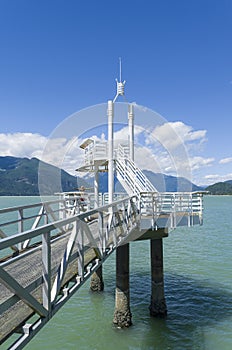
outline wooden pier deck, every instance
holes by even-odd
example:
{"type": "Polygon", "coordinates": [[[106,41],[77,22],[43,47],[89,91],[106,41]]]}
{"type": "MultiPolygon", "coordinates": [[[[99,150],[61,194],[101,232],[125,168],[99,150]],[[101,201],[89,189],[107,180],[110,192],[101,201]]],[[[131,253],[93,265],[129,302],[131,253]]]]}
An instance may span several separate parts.
{"type": "MultiPolygon", "coordinates": [[[[22,258],[19,257],[9,264],[5,263],[5,271],[18,281],[21,286],[34,296],[39,303],[42,303],[42,286],[43,282],[41,274],[43,266],[42,267],[41,253],[42,247],[37,247],[22,254],[22,258]]],[[[34,310],[32,309],[1,283],[0,284],[0,344],[12,333],[21,326],[34,314],[34,310]]],[[[52,257],[51,261],[52,281],[54,281],[56,272],[59,265],[69,238],[70,234],[69,232],[63,236],[56,239],[51,243],[52,257]]],[[[70,263],[67,269],[62,285],[63,286],[78,275],[78,253],[75,247],[70,258],[70,263]]],[[[93,248],[86,247],[84,262],[85,267],[97,258],[96,254],[93,248]]],[[[95,223],[95,230],[97,230],[97,226],[95,223]]]]}

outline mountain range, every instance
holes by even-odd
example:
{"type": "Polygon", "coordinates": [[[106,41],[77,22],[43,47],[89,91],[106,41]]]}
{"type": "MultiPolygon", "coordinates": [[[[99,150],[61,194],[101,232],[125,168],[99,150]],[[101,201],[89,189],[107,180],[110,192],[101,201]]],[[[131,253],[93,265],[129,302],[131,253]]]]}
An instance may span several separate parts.
{"type": "Polygon", "coordinates": [[[61,191],[71,191],[81,186],[89,186],[84,179],[70,175],[65,171],[54,166],[41,161],[36,158],[29,159],[27,158],[19,158],[7,156],[6,157],[0,156],[0,196],[15,196],[19,195],[23,196],[40,195],[42,190],[42,195],[50,195],[61,191]],[[39,167],[42,167],[42,179],[39,180],[43,183],[42,188],[39,189],[38,182],[39,167]]]}
{"type": "Polygon", "coordinates": [[[232,195],[232,180],[230,180],[223,182],[219,182],[214,184],[207,187],[206,190],[209,191],[210,194],[219,195],[232,195]]]}
{"type": "MultiPolygon", "coordinates": [[[[87,187],[93,187],[94,178],[88,175],[84,177],[72,176],[65,171],[47,163],[41,161],[36,158],[29,159],[27,158],[19,158],[7,156],[0,156],[0,196],[13,196],[22,195],[26,196],[35,195],[40,195],[42,190],[42,195],[50,195],[59,192],[71,191],[75,190],[81,186],[87,187]],[[40,182],[43,185],[38,186],[38,174],[40,170],[40,182]]],[[[153,173],[152,171],[144,170],[144,173],[157,189],[159,191],[175,192],[178,191],[200,191],[205,190],[212,194],[232,194],[232,180],[224,182],[217,183],[206,188],[198,186],[183,177],[179,177],[171,176],[159,173],[153,173]]],[[[99,192],[107,192],[107,173],[100,173],[99,182],[99,192]]],[[[120,192],[124,190],[118,180],[115,177],[115,191],[120,192]]]]}
{"type": "MultiPolygon", "coordinates": [[[[172,192],[181,191],[185,192],[192,191],[202,191],[203,187],[198,186],[194,184],[188,180],[182,177],[178,177],[166,175],[161,173],[156,173],[147,170],[143,170],[144,175],[146,176],[159,192],[172,192]]],[[[108,180],[108,173],[99,173],[99,191],[105,193],[103,192],[107,192],[108,180]]],[[[124,191],[122,186],[115,176],[115,185],[114,192],[120,192],[124,191]]],[[[84,177],[87,182],[93,187],[94,183],[94,178],[88,175],[84,177]]]]}

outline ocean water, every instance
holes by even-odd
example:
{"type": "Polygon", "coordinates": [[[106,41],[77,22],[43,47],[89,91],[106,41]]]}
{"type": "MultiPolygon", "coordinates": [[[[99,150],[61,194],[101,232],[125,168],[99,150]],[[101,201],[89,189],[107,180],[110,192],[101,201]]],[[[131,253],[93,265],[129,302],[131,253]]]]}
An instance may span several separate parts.
{"type": "MultiPolygon", "coordinates": [[[[150,289],[149,241],[135,242],[130,244],[131,260],[130,268],[131,306],[133,326],[124,330],[115,328],[112,324],[114,308],[115,273],[115,258],[114,254],[106,261],[103,268],[104,274],[105,290],[101,293],[90,293],[88,281],[54,317],[25,348],[35,350],[47,349],[112,350],[183,350],[187,349],[200,350],[232,350],[232,196],[204,196],[204,225],[191,228],[179,228],[170,232],[169,237],[164,239],[164,257],[165,291],[168,313],[165,319],[153,318],[149,316],[150,289]]],[[[1,207],[17,205],[20,199],[1,197],[0,202],[1,207]]],[[[24,203],[36,198],[21,198],[24,203]]]]}

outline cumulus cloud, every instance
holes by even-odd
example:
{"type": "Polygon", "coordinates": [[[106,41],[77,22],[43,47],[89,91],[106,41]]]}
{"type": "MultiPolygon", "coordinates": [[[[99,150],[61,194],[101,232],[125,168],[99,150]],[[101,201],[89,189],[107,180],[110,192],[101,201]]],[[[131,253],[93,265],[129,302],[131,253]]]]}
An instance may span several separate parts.
{"type": "Polygon", "coordinates": [[[154,128],[151,132],[147,139],[147,144],[154,142],[155,139],[167,149],[173,150],[181,145],[186,145],[192,144],[197,141],[199,145],[206,141],[206,130],[200,130],[194,131],[192,127],[187,125],[180,121],[174,122],[168,122],[154,128]]]}
{"type": "Polygon", "coordinates": [[[228,158],[224,158],[219,161],[219,164],[227,164],[232,162],[232,157],[226,157],[228,158]]]}
{"type": "Polygon", "coordinates": [[[209,184],[220,182],[225,182],[223,181],[231,180],[232,178],[232,173],[229,173],[224,175],[218,174],[210,174],[205,176],[206,182],[209,184]]]}
{"type": "Polygon", "coordinates": [[[47,138],[43,136],[38,134],[26,133],[16,133],[12,134],[0,134],[0,154],[3,156],[27,157],[29,158],[34,157],[42,150],[44,146],[47,141],[47,138]]]}
{"type": "MultiPolygon", "coordinates": [[[[192,127],[184,124],[180,122],[165,123],[156,127],[152,130],[144,129],[143,127],[135,125],[134,133],[135,135],[135,160],[138,167],[156,172],[160,172],[172,175],[184,176],[189,178],[191,171],[196,171],[204,167],[208,167],[213,164],[214,159],[197,156],[195,151],[191,156],[186,150],[186,144],[192,145],[203,143],[206,139],[206,130],[201,130],[195,131],[192,127]]],[[[64,169],[70,173],[75,175],[75,169],[84,163],[84,152],[79,147],[83,140],[82,138],[74,137],[70,138],[66,137],[49,138],[38,134],[26,133],[16,133],[14,134],[0,134],[0,155],[5,156],[26,157],[30,158],[35,157],[49,163],[64,169]]],[[[124,125],[121,129],[115,132],[115,145],[122,140],[124,142],[128,142],[128,127],[124,125]]],[[[93,130],[94,135],[90,137],[95,140],[105,140],[105,134],[93,130]]]]}
{"type": "MultiPolygon", "coordinates": [[[[152,137],[148,130],[140,126],[135,125],[134,131],[135,143],[135,161],[138,167],[142,169],[150,170],[156,172],[169,173],[175,175],[178,173],[178,167],[180,171],[179,165],[185,163],[182,156],[182,163],[178,161],[177,155],[173,156],[168,150],[164,148],[162,144],[152,137]],[[151,138],[151,142],[148,142],[149,138],[151,138]]],[[[114,141],[116,148],[119,143],[123,144],[128,143],[128,127],[126,126],[116,132],[115,131],[115,136],[114,141]]]]}
{"type": "Polygon", "coordinates": [[[162,166],[161,161],[162,163],[163,158],[158,161],[157,158],[152,151],[148,148],[144,146],[140,145],[136,145],[135,148],[135,162],[137,166],[141,169],[144,169],[149,170],[155,172],[162,172],[162,166]]]}
{"type": "Polygon", "coordinates": [[[75,168],[78,164],[77,162],[83,155],[80,149],[79,150],[79,145],[82,140],[78,140],[78,138],[73,138],[69,140],[65,138],[59,138],[51,139],[47,137],[37,134],[27,133],[15,133],[13,134],[0,134],[0,155],[3,156],[24,157],[31,158],[35,157],[53,165],[58,166],[70,172],[74,173],[75,168]]]}
{"type": "Polygon", "coordinates": [[[200,156],[195,156],[190,158],[190,164],[192,171],[202,169],[200,168],[212,166],[215,159],[211,157],[212,158],[204,158],[200,156]]]}
{"type": "MultiPolygon", "coordinates": [[[[128,126],[124,126],[119,130],[114,133],[114,139],[119,140],[123,140],[128,141],[128,126]]],[[[135,138],[142,133],[143,133],[144,129],[141,127],[137,125],[134,125],[134,134],[135,138]]]]}
{"type": "Polygon", "coordinates": [[[77,137],[74,137],[70,139],[61,138],[63,139],[55,138],[49,139],[46,144],[40,155],[38,158],[46,162],[54,165],[65,170],[71,174],[75,175],[75,169],[83,163],[84,159],[84,152],[79,147],[83,141],[82,139],[78,139],[77,137]]]}

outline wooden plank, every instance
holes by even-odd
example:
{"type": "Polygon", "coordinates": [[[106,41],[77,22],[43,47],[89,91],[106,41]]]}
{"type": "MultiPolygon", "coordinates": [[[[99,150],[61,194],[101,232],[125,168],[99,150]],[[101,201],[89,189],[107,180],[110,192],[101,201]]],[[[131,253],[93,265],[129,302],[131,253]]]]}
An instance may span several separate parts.
{"type": "MultiPolygon", "coordinates": [[[[41,249],[40,249],[20,260],[20,265],[17,261],[5,267],[5,270],[10,274],[25,288],[34,281],[40,281],[40,285],[35,288],[30,294],[40,303],[42,303],[42,278],[40,278],[42,274],[42,268],[41,249]]],[[[2,284],[0,284],[0,344],[29,318],[34,314],[33,310],[21,300],[12,305],[5,311],[1,310],[1,304],[5,302],[14,296],[14,294],[2,284]]],[[[52,254],[51,252],[52,260],[52,270],[54,270],[54,275],[56,271],[55,267],[58,266],[68,239],[67,235],[64,237],[51,244],[52,254]]],[[[62,286],[72,279],[76,275],[78,274],[77,265],[77,258],[72,261],[68,267],[63,281],[62,286]]],[[[87,265],[97,257],[93,249],[89,249],[85,254],[85,265],[87,265]]],[[[14,298],[15,302],[16,298],[14,298]]]]}
{"type": "MultiPolygon", "coordinates": [[[[5,270],[24,288],[40,303],[43,304],[42,281],[42,273],[43,269],[42,262],[42,255],[41,248],[34,250],[20,259],[20,256],[13,259],[11,263],[4,263],[3,265],[5,270]]],[[[0,344],[2,344],[5,340],[28,320],[34,314],[34,310],[21,300],[18,300],[14,294],[2,284],[0,284],[0,344]]],[[[58,239],[51,242],[51,258],[52,284],[54,281],[57,270],[62,258],[70,235],[67,233],[58,238],[58,239]]],[[[67,268],[62,284],[62,287],[79,275],[78,272],[78,252],[77,245],[75,245],[70,260],[71,261],[67,268]]],[[[87,237],[85,235],[85,240],[84,265],[85,267],[97,258],[96,253],[96,247],[92,246],[87,237]]],[[[98,222],[88,224],[89,227],[96,243],[100,240],[99,234],[98,222]]],[[[121,235],[120,227],[116,227],[116,234],[117,236],[121,235]]],[[[112,242],[112,236],[107,243],[108,247],[112,242]]],[[[104,219],[106,224],[108,218],[107,215],[104,219]]],[[[46,233],[46,229],[45,231],[41,233],[46,233]]]]}

